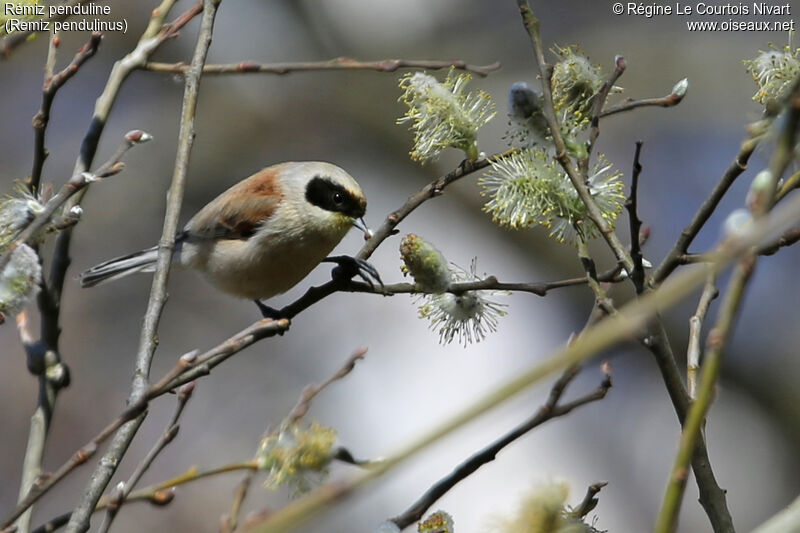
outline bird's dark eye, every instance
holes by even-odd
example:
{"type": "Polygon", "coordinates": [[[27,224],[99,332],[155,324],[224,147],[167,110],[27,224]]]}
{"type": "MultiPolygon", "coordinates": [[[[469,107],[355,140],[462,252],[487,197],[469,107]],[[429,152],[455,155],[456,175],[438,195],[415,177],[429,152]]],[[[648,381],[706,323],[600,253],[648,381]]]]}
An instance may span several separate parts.
{"type": "Polygon", "coordinates": [[[344,202],[344,195],[340,192],[334,192],[332,197],[333,201],[336,205],[342,205],[344,202]]]}

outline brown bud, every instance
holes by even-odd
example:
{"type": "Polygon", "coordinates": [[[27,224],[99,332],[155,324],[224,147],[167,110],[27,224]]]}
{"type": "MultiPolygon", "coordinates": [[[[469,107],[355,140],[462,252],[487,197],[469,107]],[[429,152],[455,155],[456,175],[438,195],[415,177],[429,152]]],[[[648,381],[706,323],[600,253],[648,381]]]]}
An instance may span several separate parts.
{"type": "Polygon", "coordinates": [[[125,134],[125,140],[128,142],[137,144],[144,143],[150,141],[153,137],[148,133],[142,130],[132,130],[125,134]]]}

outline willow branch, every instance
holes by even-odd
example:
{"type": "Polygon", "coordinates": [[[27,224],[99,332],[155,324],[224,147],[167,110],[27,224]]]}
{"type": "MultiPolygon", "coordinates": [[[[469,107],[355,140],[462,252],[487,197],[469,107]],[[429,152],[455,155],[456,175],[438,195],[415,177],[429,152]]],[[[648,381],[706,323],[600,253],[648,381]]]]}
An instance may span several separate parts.
{"type": "Polygon", "coordinates": [[[630,192],[625,204],[629,217],[629,222],[631,245],[631,255],[633,262],[633,270],[631,273],[631,279],[638,295],[645,290],[645,275],[643,263],[643,257],[640,238],[642,223],[639,217],[638,210],[638,190],[639,180],[642,170],[640,159],[643,142],[638,140],[635,145],[635,149],[632,172],[632,178],[630,192]]]}
{"type": "Polygon", "coordinates": [[[663,107],[672,107],[677,105],[682,101],[683,97],[675,94],[670,94],[666,96],[658,98],[651,98],[637,99],[629,98],[620,103],[605,109],[600,113],[600,117],[603,118],[615,114],[632,110],[637,108],[650,106],[663,107]]]}
{"type": "Polygon", "coordinates": [[[724,299],[720,306],[720,314],[716,325],[709,334],[706,358],[703,364],[701,379],[696,398],[689,410],[683,429],[678,452],[676,456],[655,528],[655,533],[671,533],[676,530],[678,516],[688,475],[688,466],[694,454],[695,444],[714,396],[715,385],[720,371],[722,356],[732,333],[734,320],[740,308],[746,285],[751,276],[755,262],[752,256],[738,265],[731,279],[724,299]]]}
{"type": "Polygon", "coordinates": [[[84,172],[73,175],[61,188],[58,193],[47,202],[42,210],[20,233],[15,240],[0,257],[0,270],[5,267],[15,249],[24,244],[31,244],[42,231],[51,221],[57,212],[75,195],[92,183],[120,173],[125,168],[121,160],[128,150],[140,142],[144,133],[139,130],[133,130],[126,134],[122,144],[109,159],[93,172],[84,172]]]}
{"type": "MultiPolygon", "coordinates": [[[[707,341],[706,357],[702,367],[702,372],[696,400],[692,403],[684,425],[680,443],[655,528],[655,533],[671,533],[676,530],[678,516],[683,498],[687,475],[687,466],[692,457],[709,409],[714,397],[714,390],[721,371],[722,359],[732,334],[735,320],[741,308],[745,292],[754,269],[758,257],[751,249],[738,263],[730,280],[720,308],[716,324],[709,334],[707,341]]],[[[774,205],[778,181],[794,158],[794,149],[800,124],[800,77],[797,78],[787,99],[788,113],[769,166],[770,186],[761,201],[754,202],[750,207],[755,219],[762,220],[774,205]]]]}
{"type": "MultiPolygon", "coordinates": [[[[566,287],[586,285],[587,277],[570,278],[548,282],[520,283],[500,282],[494,275],[489,277],[476,281],[451,283],[445,292],[456,294],[477,290],[492,290],[516,292],[526,292],[537,296],[544,297],[552,290],[566,287]]],[[[407,283],[386,284],[381,287],[371,286],[366,283],[358,281],[352,281],[338,290],[345,292],[367,293],[388,296],[400,294],[429,294],[430,292],[415,284],[407,283]]],[[[599,282],[619,282],[625,279],[620,273],[619,269],[615,268],[596,275],[599,282]]]]}
{"type": "Polygon", "coordinates": [[[457,484],[472,474],[484,465],[494,460],[499,452],[512,443],[535,428],[550,420],[566,415],[577,407],[603,399],[612,385],[608,368],[604,366],[604,378],[600,386],[590,393],[570,402],[559,403],[567,387],[579,371],[579,367],[569,367],[553,385],[546,401],[533,416],[460,464],[449,474],[438,481],[404,512],[389,521],[397,525],[401,530],[420,520],[426,511],[437,501],[457,484]]]}
{"type": "Polygon", "coordinates": [[[687,351],[687,392],[690,400],[694,401],[696,394],[697,376],[700,364],[700,357],[701,351],[700,347],[701,341],[702,325],[712,301],[716,298],[719,292],[716,287],[715,282],[716,280],[714,276],[709,276],[702,293],[695,312],[689,319],[689,337],[687,351]]]}
{"type": "Polygon", "coordinates": [[[48,155],[45,145],[45,136],[50,116],[51,107],[57,92],[71,77],[75,75],[83,64],[96,54],[102,37],[100,32],[94,32],[86,44],[81,47],[75,55],[69,65],[57,73],[52,71],[55,61],[56,39],[55,32],[51,37],[45,78],[42,90],[42,105],[33,119],[33,126],[35,135],[33,164],[28,185],[31,192],[38,191],[45,159],[48,155]]]}
{"type": "Polygon", "coordinates": [[[0,528],[4,528],[11,524],[17,517],[69,474],[83,464],[95,454],[100,444],[104,442],[126,423],[139,417],[147,408],[150,401],[171,391],[178,387],[210,373],[211,369],[225,360],[261,339],[284,333],[289,327],[289,321],[262,319],[216,346],[202,353],[195,352],[182,356],[170,371],[165,374],[158,382],[151,386],[146,395],[138,401],[127,406],[125,410],[76,452],[55,471],[43,475],[38,478],[24,500],[6,517],[0,523],[0,528]]]}
{"type": "MultiPolygon", "coordinates": [[[[192,69],[185,75],[185,86],[175,169],[167,198],[167,206],[162,235],[159,244],[157,263],[140,339],[129,403],[136,403],[146,396],[149,388],[148,377],[157,342],[157,329],[166,300],[166,287],[186,182],[189,159],[194,139],[194,122],[197,105],[200,78],[211,42],[215,17],[220,0],[204,0],[202,21],[192,61],[192,69]]],[[[144,412],[135,419],[122,426],[115,436],[109,448],[93,473],[86,491],[74,511],[67,526],[67,533],[82,533],[88,529],[92,512],[139,427],[144,416],[144,412]]]]}
{"type": "Polygon", "coordinates": [[[652,276],[652,283],[656,284],[660,283],[680,265],[681,256],[687,253],[688,248],[716,209],[719,203],[734,182],[747,168],[748,161],[760,142],[760,138],[756,137],[744,140],[739,152],[716,186],[695,214],[690,222],[684,229],[676,242],[656,269],[652,276]]]}
{"type": "MultiPolygon", "coordinates": [[[[290,62],[280,63],[260,63],[252,61],[246,61],[228,64],[209,64],[204,66],[203,75],[254,74],[268,74],[283,75],[295,72],[347,70],[364,70],[382,72],[394,72],[400,69],[422,69],[435,70],[447,68],[452,68],[469,72],[484,77],[501,68],[498,62],[481,66],[468,64],[462,60],[430,60],[388,59],[373,61],[361,61],[346,57],[339,57],[325,61],[290,62]]],[[[173,63],[147,62],[141,67],[148,71],[177,74],[184,74],[191,68],[183,62],[173,63]]]]}
{"type": "Polygon", "coordinates": [[[106,509],[106,515],[98,531],[102,533],[107,533],[121,506],[144,474],[150,467],[156,458],[167,445],[172,442],[177,435],[179,430],[178,422],[188,401],[191,397],[194,389],[194,383],[191,382],[181,387],[177,394],[177,405],[173,414],[164,431],[151,449],[135,469],[126,482],[120,484],[114,492],[106,509]]]}

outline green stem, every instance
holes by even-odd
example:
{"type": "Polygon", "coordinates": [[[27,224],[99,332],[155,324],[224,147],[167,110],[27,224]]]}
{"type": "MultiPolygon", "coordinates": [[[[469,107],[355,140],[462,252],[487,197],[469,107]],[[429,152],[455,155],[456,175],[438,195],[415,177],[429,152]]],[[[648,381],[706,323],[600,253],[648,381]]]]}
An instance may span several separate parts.
{"type": "Polygon", "coordinates": [[[689,471],[689,465],[694,453],[696,441],[703,427],[706,416],[714,397],[715,386],[720,373],[722,358],[732,332],[734,320],[741,306],[746,286],[752,274],[755,263],[755,257],[750,255],[740,262],[734,272],[724,299],[721,306],[717,324],[709,334],[706,358],[702,367],[701,378],[696,399],[690,408],[683,430],[678,450],[656,524],[655,533],[671,533],[675,531],[689,471]]]}

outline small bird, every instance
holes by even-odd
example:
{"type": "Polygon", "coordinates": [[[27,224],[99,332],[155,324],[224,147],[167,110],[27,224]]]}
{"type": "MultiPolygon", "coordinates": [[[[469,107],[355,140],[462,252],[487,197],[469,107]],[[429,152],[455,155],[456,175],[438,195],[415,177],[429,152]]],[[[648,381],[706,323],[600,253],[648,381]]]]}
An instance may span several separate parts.
{"type": "MultiPolygon", "coordinates": [[[[176,237],[172,262],[181,268],[197,270],[202,273],[219,289],[235,296],[254,300],[265,317],[277,318],[277,312],[259,301],[287,291],[298,283],[323,261],[336,263],[351,275],[359,275],[372,285],[368,275],[381,282],[376,270],[365,261],[346,256],[326,257],[353,225],[363,231],[367,240],[372,235],[362,219],[366,209],[366,200],[358,183],[340,167],[326,162],[288,162],[267,167],[229,188],[200,210],[176,237]]],[[[80,277],[82,287],[89,287],[120,278],[136,272],[154,272],[159,251],[157,246],[102,263],[83,272],[80,277]]]]}

